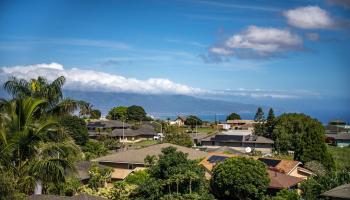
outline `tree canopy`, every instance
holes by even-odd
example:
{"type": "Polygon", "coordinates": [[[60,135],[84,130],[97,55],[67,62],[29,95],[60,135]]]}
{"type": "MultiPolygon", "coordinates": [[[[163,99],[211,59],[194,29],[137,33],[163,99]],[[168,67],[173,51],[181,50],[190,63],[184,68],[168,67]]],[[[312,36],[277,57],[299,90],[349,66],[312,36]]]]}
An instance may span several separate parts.
{"type": "Polygon", "coordinates": [[[201,124],[203,123],[201,119],[200,120],[197,116],[191,115],[187,117],[185,122],[185,126],[186,125],[190,126],[192,130],[197,126],[203,125],[201,124]]]}
{"type": "Polygon", "coordinates": [[[226,120],[240,120],[241,118],[239,114],[235,113],[232,113],[226,117],[226,120]]]}
{"type": "Polygon", "coordinates": [[[263,195],[269,184],[269,179],[267,171],[265,164],[259,161],[250,158],[240,157],[233,158],[229,158],[220,163],[215,166],[212,172],[212,178],[210,182],[211,187],[212,191],[216,198],[221,199],[233,200],[250,199],[261,199],[263,195]]]}
{"type": "Polygon", "coordinates": [[[146,113],[144,109],[143,108],[143,107],[135,105],[133,105],[127,108],[127,116],[128,120],[137,121],[141,121],[145,119],[146,119],[146,113]]]}
{"type": "Polygon", "coordinates": [[[125,121],[127,116],[127,111],[128,107],[123,106],[119,106],[117,107],[113,107],[108,113],[107,118],[113,120],[118,120],[125,121]]]}
{"type": "Polygon", "coordinates": [[[88,140],[88,132],[85,121],[82,119],[76,116],[62,116],[59,120],[60,125],[66,129],[71,137],[73,138],[76,144],[80,145],[84,145],[88,140]]]}
{"type": "Polygon", "coordinates": [[[149,179],[138,187],[133,195],[134,199],[193,199],[194,196],[199,197],[196,199],[212,199],[208,193],[208,189],[205,183],[204,174],[204,170],[199,166],[197,162],[188,159],[185,153],[177,151],[175,147],[169,147],[162,149],[162,152],[156,164],[152,165],[149,169],[149,179]]]}
{"type": "Polygon", "coordinates": [[[325,142],[324,137],[325,133],[324,128],[320,122],[306,115],[302,114],[292,113],[284,114],[278,117],[276,123],[273,133],[273,137],[272,137],[275,141],[275,148],[278,152],[283,153],[287,153],[287,151],[294,151],[294,159],[300,161],[304,163],[311,161],[319,161],[322,165],[328,169],[334,168],[334,162],[325,142]]]}

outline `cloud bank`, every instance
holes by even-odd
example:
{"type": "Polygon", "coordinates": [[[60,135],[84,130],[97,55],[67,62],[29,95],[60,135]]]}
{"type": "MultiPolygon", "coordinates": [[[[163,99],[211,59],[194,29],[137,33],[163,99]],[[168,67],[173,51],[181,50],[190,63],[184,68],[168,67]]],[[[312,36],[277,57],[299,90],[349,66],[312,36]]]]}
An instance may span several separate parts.
{"type": "Polygon", "coordinates": [[[222,61],[217,57],[226,57],[235,56],[241,58],[265,58],[277,56],[287,52],[296,51],[303,49],[303,40],[297,35],[293,33],[287,29],[282,29],[266,27],[250,26],[244,30],[240,33],[232,35],[221,43],[210,48],[208,54],[207,59],[210,58],[216,59],[216,61],[222,61]]]}
{"type": "Polygon", "coordinates": [[[317,6],[308,6],[304,7],[301,7],[283,12],[283,14],[287,19],[288,24],[295,27],[303,29],[325,29],[334,28],[336,25],[336,21],[324,10],[317,6]]]}
{"type": "Polygon", "coordinates": [[[42,75],[51,81],[60,76],[66,77],[66,83],[64,86],[65,89],[85,91],[115,92],[126,92],[146,94],[186,94],[186,95],[199,93],[204,91],[198,88],[194,88],[189,86],[173,82],[167,79],[159,78],[152,78],[145,80],[140,80],[133,78],[128,78],[121,76],[97,71],[91,70],[84,70],[75,68],[69,69],[65,69],[61,64],[55,63],[49,64],[42,64],[21,66],[5,67],[0,68],[0,78],[1,82],[6,81],[8,77],[13,76],[19,78],[23,78],[28,80],[42,75]]]}

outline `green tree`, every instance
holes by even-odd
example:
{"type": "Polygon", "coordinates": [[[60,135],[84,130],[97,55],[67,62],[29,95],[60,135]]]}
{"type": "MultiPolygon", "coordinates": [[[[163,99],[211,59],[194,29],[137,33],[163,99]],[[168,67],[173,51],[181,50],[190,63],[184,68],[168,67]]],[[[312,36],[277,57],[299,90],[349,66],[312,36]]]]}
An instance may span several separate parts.
{"type": "Polygon", "coordinates": [[[259,122],[261,122],[265,120],[263,109],[260,107],[258,107],[257,111],[254,118],[254,121],[259,122]]]}
{"type": "Polygon", "coordinates": [[[82,149],[85,155],[85,160],[88,160],[102,156],[107,155],[108,151],[108,149],[104,144],[103,142],[96,141],[92,140],[88,140],[84,146],[82,146],[82,149]]]}
{"type": "Polygon", "coordinates": [[[127,111],[128,107],[123,106],[119,106],[117,107],[113,107],[108,113],[107,118],[113,120],[118,120],[125,121],[127,117],[127,111]]]}
{"type": "Polygon", "coordinates": [[[81,101],[78,101],[67,98],[63,98],[62,88],[65,82],[65,79],[62,75],[50,83],[43,77],[39,77],[36,79],[32,79],[28,81],[24,79],[19,79],[12,77],[6,82],[5,82],[3,86],[6,91],[11,94],[13,98],[22,99],[28,97],[39,99],[44,99],[46,103],[41,106],[43,113],[52,114],[58,116],[64,114],[68,114],[74,112],[79,106],[83,104],[81,101]]]}
{"type": "Polygon", "coordinates": [[[321,196],[320,196],[322,193],[339,186],[341,185],[350,183],[350,172],[348,171],[338,171],[334,172],[331,172],[323,176],[314,176],[301,183],[300,190],[301,188],[303,200],[304,199],[309,200],[324,200],[329,199],[321,196]]]}
{"type": "Polygon", "coordinates": [[[193,129],[197,126],[203,125],[201,124],[203,123],[201,119],[200,120],[197,116],[191,115],[187,117],[185,123],[185,125],[190,126],[190,127],[192,130],[193,132],[193,129]]]}
{"type": "Polygon", "coordinates": [[[265,125],[265,130],[264,137],[271,138],[272,138],[273,131],[275,127],[276,121],[276,120],[273,109],[271,107],[269,110],[267,119],[265,125]]]}
{"type": "Polygon", "coordinates": [[[141,121],[145,119],[146,117],[146,113],[144,109],[142,108],[144,107],[134,105],[127,108],[127,116],[128,120],[137,121],[141,121]]]}
{"type": "Polygon", "coordinates": [[[273,200],[299,200],[301,199],[299,195],[296,190],[290,190],[284,189],[280,191],[276,194],[276,196],[271,199],[273,200]]]}
{"type": "Polygon", "coordinates": [[[182,129],[180,127],[176,126],[169,125],[165,127],[164,132],[164,136],[165,136],[164,140],[165,142],[174,144],[182,146],[191,147],[193,146],[193,142],[191,136],[182,129]]]}
{"type": "Polygon", "coordinates": [[[93,109],[92,111],[91,109],[91,113],[90,118],[93,119],[100,119],[101,117],[101,111],[97,109],[93,109]]]}
{"type": "Polygon", "coordinates": [[[239,114],[235,113],[231,113],[230,115],[226,117],[226,120],[240,120],[241,118],[239,114]]]}
{"type": "Polygon", "coordinates": [[[60,126],[55,116],[48,113],[44,113],[47,101],[45,100],[35,99],[31,97],[24,97],[15,99],[8,101],[1,100],[0,121],[2,129],[1,131],[0,146],[2,150],[0,152],[0,169],[5,170],[14,176],[13,182],[15,183],[17,190],[23,193],[32,193],[35,187],[50,183],[59,183],[65,181],[65,171],[73,168],[73,162],[79,157],[79,149],[70,138],[65,130],[60,126]]]}
{"type": "Polygon", "coordinates": [[[93,105],[87,102],[83,101],[82,102],[80,106],[80,108],[79,115],[85,118],[88,117],[90,117],[92,113],[93,107],[93,105]]]}
{"type": "Polygon", "coordinates": [[[138,187],[133,195],[133,198],[138,199],[170,199],[176,192],[176,197],[179,197],[181,199],[191,199],[184,197],[190,194],[195,196],[198,195],[199,197],[198,199],[205,199],[201,197],[208,196],[208,190],[204,176],[204,170],[198,164],[198,162],[186,159],[188,155],[182,152],[176,151],[176,147],[169,147],[162,149],[162,153],[159,157],[158,162],[150,167],[148,172],[150,177],[142,184],[138,187]]]}
{"type": "Polygon", "coordinates": [[[278,117],[276,123],[273,133],[273,138],[276,142],[275,143],[275,149],[282,153],[286,153],[287,150],[294,151],[294,159],[300,161],[304,163],[311,161],[317,161],[321,163],[327,170],[334,168],[334,162],[325,142],[324,137],[325,133],[324,128],[320,122],[310,117],[303,114],[291,113],[289,114],[284,114],[278,117]]]}
{"type": "Polygon", "coordinates": [[[106,184],[111,178],[112,169],[110,168],[101,168],[94,164],[93,164],[89,170],[89,174],[90,178],[88,183],[88,187],[92,189],[97,190],[98,188],[105,187],[106,184]]]}
{"type": "Polygon", "coordinates": [[[62,116],[59,120],[59,124],[66,129],[69,134],[74,140],[76,144],[80,145],[84,145],[88,140],[88,132],[85,121],[82,119],[76,116],[62,116]]]}
{"type": "Polygon", "coordinates": [[[149,175],[146,170],[138,170],[140,171],[136,171],[126,177],[125,182],[131,184],[137,185],[141,185],[145,183],[149,178],[149,175]]]}
{"type": "Polygon", "coordinates": [[[228,199],[232,200],[237,199],[241,200],[246,199],[261,199],[269,184],[269,179],[266,167],[262,162],[250,158],[240,157],[230,158],[222,162],[217,164],[214,168],[212,172],[212,178],[210,182],[211,187],[212,191],[216,198],[221,199],[228,199]]]}
{"type": "Polygon", "coordinates": [[[264,136],[266,131],[265,128],[265,120],[264,113],[261,107],[258,107],[257,111],[255,115],[254,120],[256,123],[254,125],[254,134],[263,136],[263,134],[264,136]]]}

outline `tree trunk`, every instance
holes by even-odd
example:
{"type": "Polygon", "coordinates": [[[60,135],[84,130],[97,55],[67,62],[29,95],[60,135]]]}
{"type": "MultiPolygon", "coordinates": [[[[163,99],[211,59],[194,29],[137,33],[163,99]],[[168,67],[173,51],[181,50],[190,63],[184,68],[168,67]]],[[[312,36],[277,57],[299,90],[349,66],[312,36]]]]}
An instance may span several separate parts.
{"type": "Polygon", "coordinates": [[[190,178],[189,185],[189,191],[191,195],[192,193],[192,180],[190,178]]]}
{"type": "Polygon", "coordinates": [[[39,181],[36,181],[34,193],[35,195],[40,194],[42,194],[42,184],[41,180],[37,180],[39,181]]]}

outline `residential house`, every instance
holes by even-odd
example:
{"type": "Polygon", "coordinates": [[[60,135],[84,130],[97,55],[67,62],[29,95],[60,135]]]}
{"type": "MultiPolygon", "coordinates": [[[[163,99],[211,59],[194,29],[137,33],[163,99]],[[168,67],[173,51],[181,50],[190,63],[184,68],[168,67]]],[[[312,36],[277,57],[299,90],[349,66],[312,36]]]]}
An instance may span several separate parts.
{"type": "Polygon", "coordinates": [[[176,120],[171,122],[170,124],[172,125],[183,126],[184,126],[187,118],[186,116],[178,116],[176,120]]]}
{"type": "Polygon", "coordinates": [[[350,200],[350,184],[345,184],[340,186],[339,186],[332,189],[321,194],[322,196],[327,197],[331,200],[350,200]]]}
{"type": "Polygon", "coordinates": [[[253,120],[227,120],[226,123],[230,125],[232,129],[237,130],[253,130],[254,128],[254,124],[258,123],[253,120]]]}
{"type": "Polygon", "coordinates": [[[327,142],[339,147],[346,147],[350,146],[350,133],[348,133],[342,132],[344,133],[332,134],[326,134],[326,142],[327,142]]]}
{"type": "Polygon", "coordinates": [[[258,158],[258,160],[266,164],[269,169],[275,171],[288,175],[295,177],[300,178],[304,180],[306,179],[313,174],[312,172],[302,167],[301,166],[302,163],[298,161],[290,160],[285,160],[269,158],[258,158]]]}
{"type": "MultiPolygon", "coordinates": [[[[296,189],[301,182],[305,179],[302,173],[300,176],[297,172],[300,162],[296,161],[280,160],[271,160],[267,159],[263,160],[265,164],[272,165],[276,167],[268,167],[268,174],[270,181],[269,186],[269,190],[268,188],[270,194],[274,194],[282,189],[296,189]]],[[[210,179],[212,174],[212,170],[216,164],[225,160],[225,159],[240,156],[236,154],[228,154],[216,152],[208,153],[208,156],[199,163],[202,165],[206,171],[205,175],[208,180],[210,179]]],[[[261,161],[259,157],[258,160],[261,161]]]]}
{"type": "Polygon", "coordinates": [[[231,147],[242,152],[245,152],[246,148],[249,147],[254,150],[257,150],[262,152],[263,153],[271,153],[274,142],[270,139],[260,136],[255,135],[249,130],[230,130],[228,131],[223,131],[221,132],[204,138],[199,141],[202,146],[208,148],[217,148],[221,146],[226,146],[231,147]]]}
{"type": "Polygon", "coordinates": [[[217,125],[219,130],[229,130],[231,127],[231,125],[226,123],[221,123],[217,125]]]}
{"type": "Polygon", "coordinates": [[[195,150],[194,149],[172,144],[166,143],[162,143],[139,149],[128,150],[97,158],[92,160],[99,163],[99,164],[111,167],[113,170],[111,178],[114,180],[122,180],[126,178],[126,176],[133,172],[138,170],[142,170],[146,168],[145,161],[144,161],[147,155],[153,156],[157,156],[161,154],[162,149],[171,146],[176,147],[178,151],[180,151],[188,154],[188,158],[193,160],[206,158],[207,154],[206,152],[195,150]]]}
{"type": "Polygon", "coordinates": [[[113,130],[118,129],[128,129],[132,127],[131,125],[127,123],[123,123],[122,121],[114,120],[92,120],[87,123],[87,127],[90,139],[91,138],[95,138],[99,136],[101,134],[110,134],[113,130]]]}

